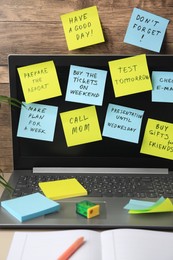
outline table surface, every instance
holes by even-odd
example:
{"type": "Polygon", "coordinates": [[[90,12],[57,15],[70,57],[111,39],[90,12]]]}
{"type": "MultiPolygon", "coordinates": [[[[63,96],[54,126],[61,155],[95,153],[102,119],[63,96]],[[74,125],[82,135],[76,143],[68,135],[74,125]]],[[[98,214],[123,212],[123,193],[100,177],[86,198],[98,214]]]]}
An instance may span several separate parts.
{"type": "MultiPolygon", "coordinates": [[[[4,230],[0,229],[0,243],[1,247],[0,254],[0,259],[2,260],[6,260],[7,258],[8,251],[11,243],[14,232],[14,230],[4,230]]],[[[1,185],[0,188],[0,197],[3,191],[3,189],[1,185]]],[[[6,176],[7,181],[10,176],[10,173],[7,173],[6,176]]]]}
{"type": "MultiPolygon", "coordinates": [[[[19,230],[15,229],[0,229],[0,260],[6,260],[13,236],[15,231],[19,231],[19,230]]],[[[3,189],[1,185],[0,188],[0,196],[2,195],[3,189]]],[[[6,179],[8,180],[10,176],[10,173],[7,173],[6,175],[6,179]]],[[[29,231],[22,229],[24,230],[20,230],[22,232],[23,231],[29,231]]],[[[32,231],[37,231],[38,230],[34,230],[32,231]]],[[[31,231],[33,230],[29,230],[31,231]]],[[[16,260],[15,258],[14,260],[16,260]]]]}

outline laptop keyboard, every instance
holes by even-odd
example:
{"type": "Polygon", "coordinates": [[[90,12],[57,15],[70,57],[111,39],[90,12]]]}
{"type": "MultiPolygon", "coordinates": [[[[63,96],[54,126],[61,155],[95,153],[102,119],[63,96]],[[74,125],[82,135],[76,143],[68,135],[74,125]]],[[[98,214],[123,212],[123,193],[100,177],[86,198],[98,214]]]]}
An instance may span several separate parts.
{"type": "Polygon", "coordinates": [[[129,176],[125,175],[87,175],[77,176],[73,175],[57,176],[54,174],[52,175],[39,175],[21,176],[17,184],[13,193],[13,197],[17,197],[30,194],[36,192],[41,192],[41,191],[38,185],[39,182],[58,180],[70,178],[75,178],[85,187],[88,192],[88,196],[97,197],[113,197],[146,198],[158,198],[162,196],[166,197],[173,198],[173,177],[169,176],[157,175],[152,176],[136,175],[129,176]]]}

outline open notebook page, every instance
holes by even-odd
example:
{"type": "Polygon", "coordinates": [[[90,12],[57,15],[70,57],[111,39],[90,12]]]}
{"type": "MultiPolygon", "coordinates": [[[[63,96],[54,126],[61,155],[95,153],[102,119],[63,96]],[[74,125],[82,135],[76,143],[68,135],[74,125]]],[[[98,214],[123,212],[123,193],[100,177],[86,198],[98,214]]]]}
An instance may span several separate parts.
{"type": "Polygon", "coordinates": [[[101,234],[102,238],[102,243],[104,244],[104,248],[102,245],[102,260],[106,260],[107,254],[109,251],[110,255],[109,260],[149,260],[169,260],[173,259],[173,252],[172,248],[173,244],[173,233],[156,231],[131,229],[116,229],[118,230],[106,231],[101,234]],[[113,242],[113,244],[110,243],[111,239],[113,242]]]}
{"type": "Polygon", "coordinates": [[[100,239],[100,233],[87,230],[71,230],[69,231],[65,231],[33,232],[16,232],[14,236],[7,260],[15,260],[13,259],[22,260],[39,260],[37,259],[46,260],[56,260],[58,256],[60,256],[78,237],[84,236],[86,243],[80,247],[70,259],[71,260],[101,260],[100,239]]]}

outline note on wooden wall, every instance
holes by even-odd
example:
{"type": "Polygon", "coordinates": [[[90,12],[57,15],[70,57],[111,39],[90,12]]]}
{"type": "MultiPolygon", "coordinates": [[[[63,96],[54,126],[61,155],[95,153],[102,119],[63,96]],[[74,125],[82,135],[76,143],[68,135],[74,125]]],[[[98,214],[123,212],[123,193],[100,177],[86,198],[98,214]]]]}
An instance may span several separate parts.
{"type": "Polygon", "coordinates": [[[134,7],[129,24],[125,35],[124,42],[127,43],[153,51],[157,52],[161,52],[160,51],[165,34],[169,21],[169,20],[162,17],[143,10],[134,7]]]}
{"type": "Polygon", "coordinates": [[[98,11],[96,6],[92,6],[87,8],[68,13],[60,16],[62,17],[61,18],[65,35],[67,43],[68,49],[72,50],[92,45],[104,42],[104,37],[101,25],[99,16],[98,11]]]}

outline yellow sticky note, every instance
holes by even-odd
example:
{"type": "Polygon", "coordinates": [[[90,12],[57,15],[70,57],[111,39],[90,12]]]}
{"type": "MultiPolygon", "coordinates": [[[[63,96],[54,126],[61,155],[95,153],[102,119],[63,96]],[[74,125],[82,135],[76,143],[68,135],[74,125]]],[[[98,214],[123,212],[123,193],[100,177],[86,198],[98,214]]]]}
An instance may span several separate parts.
{"type": "Polygon", "coordinates": [[[69,50],[73,50],[84,47],[104,42],[104,38],[100,21],[97,8],[96,6],[92,6],[92,7],[87,8],[61,15],[61,18],[67,43],[68,47],[69,50]]]}
{"type": "Polygon", "coordinates": [[[17,68],[19,75],[24,95],[26,103],[30,103],[55,97],[61,95],[61,91],[59,83],[58,77],[55,66],[53,61],[46,61],[48,62],[44,62],[17,68]]]}
{"type": "Polygon", "coordinates": [[[147,123],[140,152],[146,154],[168,159],[173,160],[173,124],[162,121],[156,120],[149,118],[147,122],[147,123]]]}
{"type": "Polygon", "coordinates": [[[54,181],[42,182],[39,183],[39,186],[43,192],[46,197],[50,199],[55,200],[63,199],[73,197],[82,196],[86,196],[87,194],[87,190],[74,178],[70,179],[67,179],[54,181]]]}
{"type": "Polygon", "coordinates": [[[69,111],[61,113],[60,114],[61,119],[65,135],[67,144],[67,146],[73,146],[86,143],[102,140],[102,138],[96,110],[95,106],[90,106],[88,107],[82,108],[69,111]]]}
{"type": "Polygon", "coordinates": [[[168,198],[167,197],[164,201],[157,206],[152,208],[149,210],[129,210],[130,215],[131,214],[135,214],[150,213],[154,213],[169,212],[173,212],[173,206],[171,200],[168,198]]]}
{"type": "Polygon", "coordinates": [[[149,212],[153,213],[162,212],[172,212],[173,210],[173,206],[171,200],[168,198],[166,198],[163,202],[156,207],[150,210],[152,211],[149,212]]]}
{"type": "Polygon", "coordinates": [[[132,94],[152,90],[152,85],[148,68],[148,66],[145,53],[141,55],[139,55],[131,57],[114,60],[109,62],[109,67],[113,86],[114,90],[115,97],[118,97],[132,94]]]}

